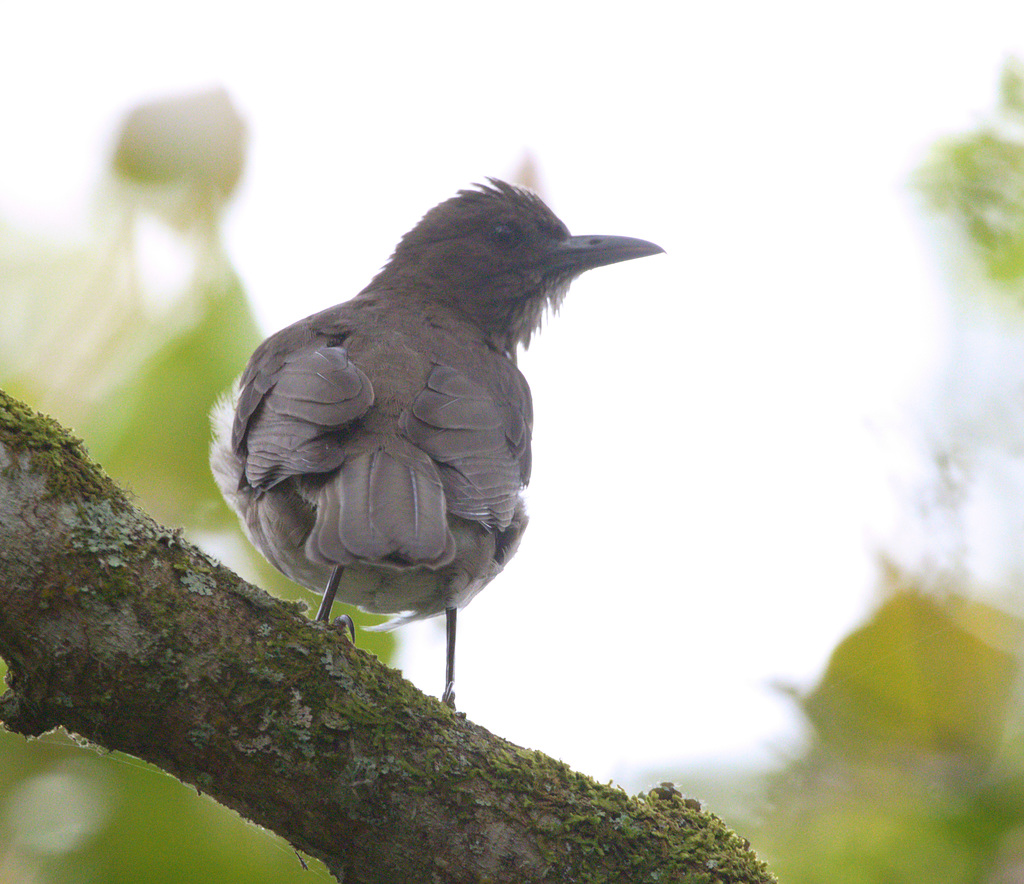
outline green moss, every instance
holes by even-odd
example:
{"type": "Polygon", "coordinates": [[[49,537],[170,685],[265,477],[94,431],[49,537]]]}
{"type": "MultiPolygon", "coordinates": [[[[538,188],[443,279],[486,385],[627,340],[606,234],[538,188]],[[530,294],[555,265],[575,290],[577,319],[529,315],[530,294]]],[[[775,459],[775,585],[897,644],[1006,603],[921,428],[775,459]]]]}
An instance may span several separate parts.
{"type": "Polygon", "coordinates": [[[75,496],[88,499],[119,498],[121,494],[112,481],[89,457],[81,440],[69,435],[63,427],[51,418],[37,412],[0,390],[0,443],[14,453],[28,453],[33,471],[46,478],[48,496],[52,497],[75,496]]]}

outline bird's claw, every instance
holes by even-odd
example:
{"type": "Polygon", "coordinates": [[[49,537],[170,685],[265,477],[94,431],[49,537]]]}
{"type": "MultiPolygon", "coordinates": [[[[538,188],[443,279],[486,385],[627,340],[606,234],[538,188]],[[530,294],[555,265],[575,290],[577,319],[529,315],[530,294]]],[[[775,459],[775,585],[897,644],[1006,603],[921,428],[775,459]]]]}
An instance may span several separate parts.
{"type": "Polygon", "coordinates": [[[348,633],[353,646],[355,643],[355,638],[356,634],[355,625],[352,617],[347,614],[343,614],[335,618],[331,625],[335,627],[341,625],[348,633]]]}

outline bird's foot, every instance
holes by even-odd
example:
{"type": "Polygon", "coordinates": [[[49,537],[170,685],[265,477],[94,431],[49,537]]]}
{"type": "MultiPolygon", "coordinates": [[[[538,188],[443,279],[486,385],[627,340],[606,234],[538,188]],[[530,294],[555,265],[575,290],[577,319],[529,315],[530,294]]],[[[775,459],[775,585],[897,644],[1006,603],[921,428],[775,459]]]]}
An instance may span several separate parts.
{"type": "Polygon", "coordinates": [[[446,686],[444,691],[441,697],[441,701],[450,708],[454,710],[455,708],[455,700],[454,683],[453,681],[449,681],[446,686]]]}

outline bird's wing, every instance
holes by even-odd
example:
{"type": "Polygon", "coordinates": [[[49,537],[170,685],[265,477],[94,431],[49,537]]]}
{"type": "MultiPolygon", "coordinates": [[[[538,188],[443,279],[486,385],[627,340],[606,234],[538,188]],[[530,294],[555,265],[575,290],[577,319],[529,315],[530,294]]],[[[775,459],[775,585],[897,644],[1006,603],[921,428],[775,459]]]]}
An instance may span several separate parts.
{"type": "Polygon", "coordinates": [[[410,442],[438,463],[449,512],[467,519],[486,523],[502,529],[507,528],[515,513],[520,489],[528,482],[530,467],[530,438],[532,427],[532,408],[528,386],[514,365],[499,382],[486,388],[452,367],[437,364],[431,370],[425,387],[400,418],[400,430],[410,442]]]}
{"type": "Polygon", "coordinates": [[[282,353],[271,348],[258,351],[241,379],[231,443],[245,465],[245,481],[256,489],[267,490],[290,476],[326,473],[339,467],[345,456],[340,434],[347,425],[364,415],[374,402],[374,390],[366,374],[350,360],[344,346],[311,343],[302,348],[282,353]]]}

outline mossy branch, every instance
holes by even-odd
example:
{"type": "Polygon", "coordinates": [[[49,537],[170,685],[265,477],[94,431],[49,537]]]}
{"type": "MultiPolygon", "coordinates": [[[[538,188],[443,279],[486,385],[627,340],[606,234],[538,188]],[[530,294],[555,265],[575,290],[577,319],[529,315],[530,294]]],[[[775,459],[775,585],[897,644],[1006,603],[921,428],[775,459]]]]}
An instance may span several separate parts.
{"type": "Polygon", "coordinates": [[[0,720],[11,730],[31,737],[60,726],[108,749],[131,753],[160,767],[325,862],[339,880],[350,882],[530,882],[534,881],[767,882],[773,880],[743,840],[669,788],[633,798],[570,770],[564,764],[496,737],[440,704],[349,643],[340,629],[309,622],[298,605],[281,602],[251,586],[139,510],[60,426],[0,392],[0,656],[9,664],[8,691],[0,699],[0,720]]]}

